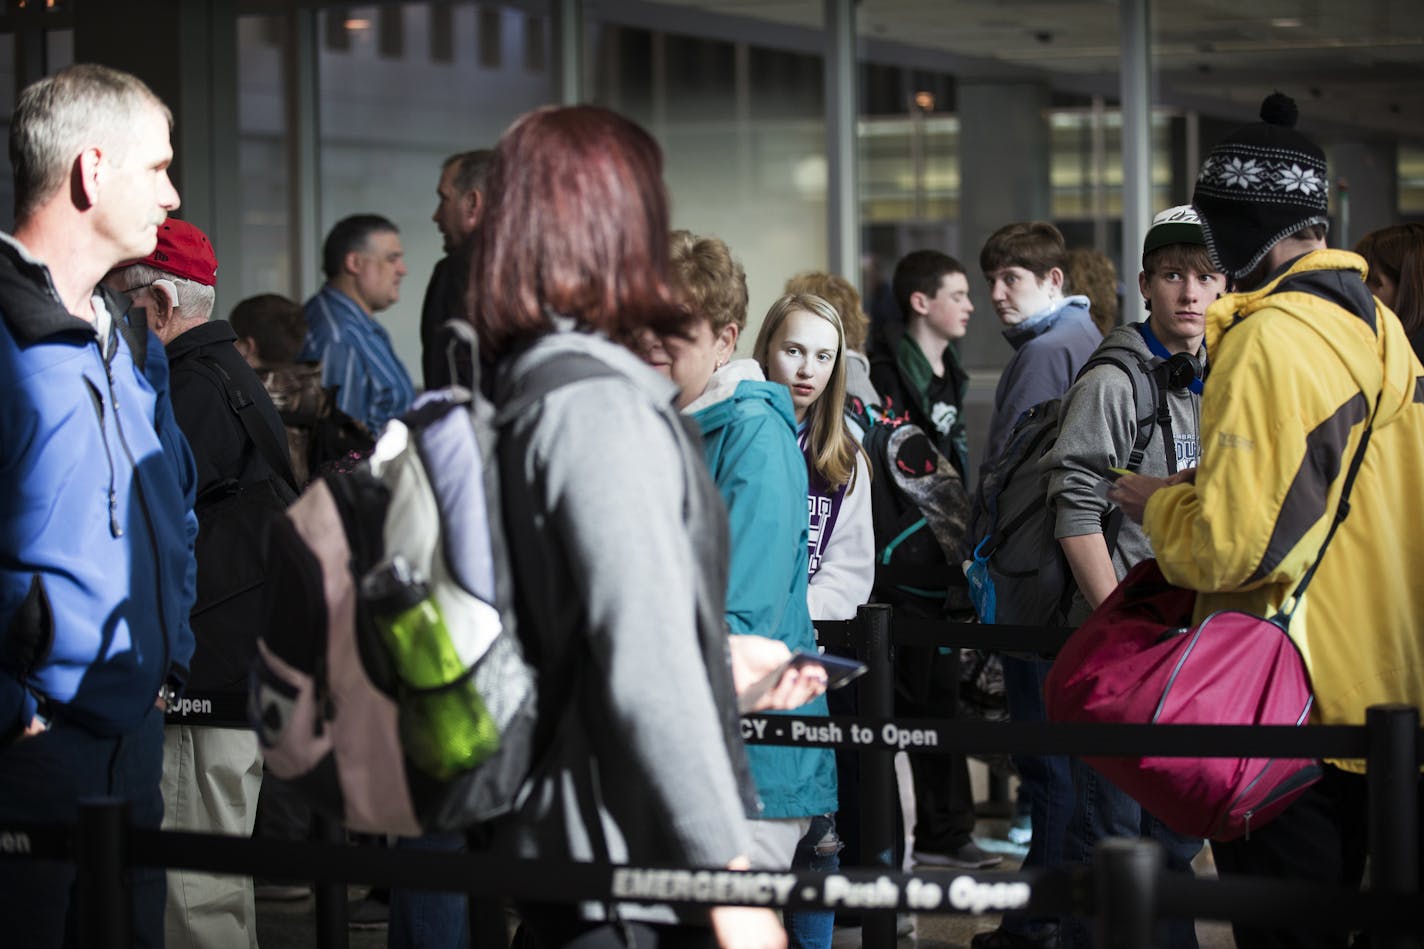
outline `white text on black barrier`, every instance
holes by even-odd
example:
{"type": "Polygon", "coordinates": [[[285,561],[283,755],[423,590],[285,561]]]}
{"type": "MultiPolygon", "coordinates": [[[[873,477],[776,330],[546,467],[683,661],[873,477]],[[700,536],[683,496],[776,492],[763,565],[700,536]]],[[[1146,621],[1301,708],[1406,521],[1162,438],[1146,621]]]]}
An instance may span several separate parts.
{"type": "MultiPolygon", "coordinates": [[[[743,739],[756,741],[789,739],[793,743],[836,746],[846,744],[846,733],[837,723],[829,722],[814,724],[799,720],[780,721],[776,716],[742,717],[741,726],[743,739]]],[[[938,747],[940,735],[936,729],[922,728],[905,728],[887,721],[878,731],[871,727],[859,725],[849,725],[850,745],[876,746],[903,750],[914,747],[938,747]]]]}
{"type": "MultiPolygon", "coordinates": [[[[1029,901],[1032,887],[1026,882],[981,882],[970,876],[959,876],[950,880],[947,887],[930,880],[914,878],[907,881],[902,898],[901,887],[887,875],[868,881],[854,881],[840,874],[829,874],[818,881],[820,886],[806,885],[798,892],[799,902],[829,908],[934,910],[946,907],[969,913],[1000,912],[1023,908],[1029,901]]],[[[615,899],[778,906],[788,905],[798,878],[793,874],[699,870],[616,868],[613,873],[612,894],[615,899]]]]}

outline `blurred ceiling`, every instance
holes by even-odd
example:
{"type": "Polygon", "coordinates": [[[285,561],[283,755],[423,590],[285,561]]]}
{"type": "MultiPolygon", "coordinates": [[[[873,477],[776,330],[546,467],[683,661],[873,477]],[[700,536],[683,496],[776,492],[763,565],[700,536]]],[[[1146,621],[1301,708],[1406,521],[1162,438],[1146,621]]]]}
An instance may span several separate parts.
{"type": "MultiPolygon", "coordinates": [[[[1357,139],[1424,139],[1424,0],[1176,0],[1152,3],[1153,65],[1159,104],[1196,109],[1224,119],[1250,120],[1266,94],[1277,88],[1298,99],[1304,127],[1318,134],[1357,139]]],[[[936,68],[960,78],[1038,77],[1063,90],[1118,97],[1119,7],[1117,0],[859,0],[856,23],[865,45],[876,47],[879,62],[898,47],[921,69],[934,60],[936,68]]],[[[689,15],[712,14],[818,31],[822,24],[823,0],[656,0],[654,5],[681,7],[689,15]]]]}

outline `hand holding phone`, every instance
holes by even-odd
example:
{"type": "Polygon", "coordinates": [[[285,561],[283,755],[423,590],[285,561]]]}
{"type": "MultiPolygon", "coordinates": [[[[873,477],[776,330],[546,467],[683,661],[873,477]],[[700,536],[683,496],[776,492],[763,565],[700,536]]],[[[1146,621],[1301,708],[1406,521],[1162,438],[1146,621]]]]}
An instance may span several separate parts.
{"type": "Polygon", "coordinates": [[[792,709],[801,706],[827,689],[843,686],[865,672],[867,667],[859,661],[838,656],[805,652],[798,652],[771,673],[741,691],[738,696],[738,711],[743,712],[792,709]]]}

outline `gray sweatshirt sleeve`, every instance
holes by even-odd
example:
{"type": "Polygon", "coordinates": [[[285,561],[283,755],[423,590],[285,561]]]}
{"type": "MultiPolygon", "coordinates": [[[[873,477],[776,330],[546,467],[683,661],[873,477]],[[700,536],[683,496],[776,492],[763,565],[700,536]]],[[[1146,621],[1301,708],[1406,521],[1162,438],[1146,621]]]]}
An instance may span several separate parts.
{"type": "Polygon", "coordinates": [[[1066,393],[1060,412],[1059,434],[1053,447],[1040,459],[1040,470],[1048,473],[1048,499],[1056,508],[1056,538],[1101,533],[1103,519],[1112,506],[1095,488],[1110,476],[1109,467],[1126,467],[1136,433],[1136,404],[1131,381],[1123,370],[1113,365],[1099,365],[1086,372],[1066,393]]]}
{"type": "Polygon", "coordinates": [[[584,607],[592,657],[605,686],[600,704],[608,720],[595,724],[617,743],[620,756],[636,771],[663,814],[672,822],[671,834],[694,866],[721,866],[749,849],[748,831],[696,635],[693,550],[682,518],[685,488],[679,452],[668,424],[618,380],[595,380],[558,391],[545,399],[532,448],[541,458],[551,526],[566,547],[584,607]]]}

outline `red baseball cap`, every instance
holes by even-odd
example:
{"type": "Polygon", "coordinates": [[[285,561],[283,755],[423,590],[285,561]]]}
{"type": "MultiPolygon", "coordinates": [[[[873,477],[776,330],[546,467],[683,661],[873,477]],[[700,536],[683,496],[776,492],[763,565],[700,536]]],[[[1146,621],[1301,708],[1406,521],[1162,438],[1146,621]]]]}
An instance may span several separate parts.
{"type": "Polygon", "coordinates": [[[158,227],[156,247],[152,253],[138,262],[180,277],[208,286],[214,286],[218,264],[210,240],[199,228],[183,220],[170,217],[158,227]]]}

